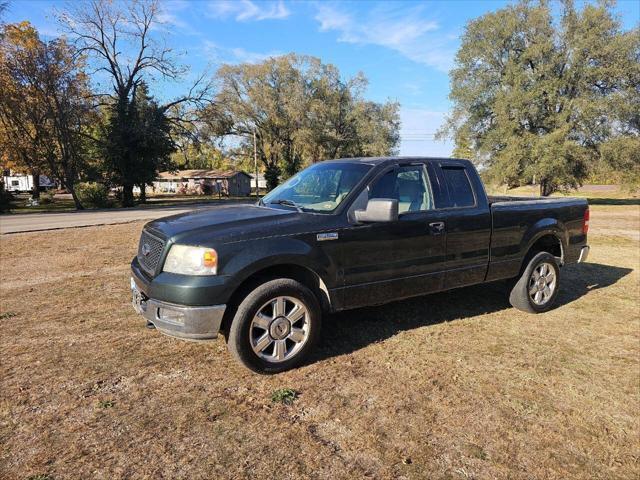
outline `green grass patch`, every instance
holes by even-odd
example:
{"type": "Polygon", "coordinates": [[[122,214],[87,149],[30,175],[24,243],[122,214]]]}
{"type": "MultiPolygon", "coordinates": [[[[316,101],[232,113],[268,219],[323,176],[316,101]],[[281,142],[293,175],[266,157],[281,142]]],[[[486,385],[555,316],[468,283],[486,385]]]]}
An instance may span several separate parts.
{"type": "Polygon", "coordinates": [[[279,403],[287,405],[291,405],[298,398],[298,394],[295,390],[288,388],[282,388],[274,391],[271,396],[271,401],[274,403],[279,403]]]}
{"type": "Polygon", "coordinates": [[[114,407],[115,403],[114,401],[110,400],[103,400],[98,402],[98,407],[101,408],[106,409],[114,407]]]}

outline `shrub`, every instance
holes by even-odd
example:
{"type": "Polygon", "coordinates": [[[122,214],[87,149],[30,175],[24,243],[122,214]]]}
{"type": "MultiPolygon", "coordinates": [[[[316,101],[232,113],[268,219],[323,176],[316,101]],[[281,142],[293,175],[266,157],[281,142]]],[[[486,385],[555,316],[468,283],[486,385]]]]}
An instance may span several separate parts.
{"type": "Polygon", "coordinates": [[[105,208],[110,206],[109,191],[105,185],[95,182],[86,182],[80,183],[76,186],[76,193],[82,205],[85,206],[97,208],[105,208]]]}
{"type": "Polygon", "coordinates": [[[40,194],[39,202],[41,205],[54,203],[53,202],[54,194],[51,192],[44,192],[40,194]]]}

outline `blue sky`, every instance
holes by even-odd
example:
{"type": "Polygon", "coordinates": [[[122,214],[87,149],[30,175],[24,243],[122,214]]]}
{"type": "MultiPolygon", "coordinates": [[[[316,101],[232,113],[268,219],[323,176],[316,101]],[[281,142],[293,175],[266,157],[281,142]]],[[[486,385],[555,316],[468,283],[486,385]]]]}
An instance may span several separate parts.
{"type": "MultiPolygon", "coordinates": [[[[448,75],[464,26],[468,20],[504,6],[506,1],[470,1],[466,0],[413,2],[311,2],[239,0],[231,1],[209,1],[167,0],[162,3],[162,27],[160,32],[175,49],[184,53],[180,61],[189,66],[192,77],[207,69],[212,71],[222,63],[257,62],[269,56],[292,52],[316,56],[337,66],[346,78],[362,71],[370,81],[366,96],[376,101],[395,100],[400,101],[402,124],[400,154],[405,155],[450,155],[452,143],[436,141],[432,138],[450,107],[447,97],[449,89],[448,75]]],[[[10,22],[28,20],[35,25],[43,36],[52,36],[60,33],[53,14],[54,8],[64,8],[65,2],[34,0],[14,1],[10,5],[6,20],[10,22]]],[[[625,29],[634,27],[640,20],[640,0],[622,0],[615,8],[625,29]]],[[[161,84],[152,92],[157,96],[167,98],[179,94],[184,85],[161,84]]]]}

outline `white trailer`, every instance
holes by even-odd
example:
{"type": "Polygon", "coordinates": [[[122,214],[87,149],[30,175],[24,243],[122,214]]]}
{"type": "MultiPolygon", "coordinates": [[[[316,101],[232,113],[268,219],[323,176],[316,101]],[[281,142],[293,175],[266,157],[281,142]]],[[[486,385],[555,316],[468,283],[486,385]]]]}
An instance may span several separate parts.
{"type": "MultiPolygon", "coordinates": [[[[33,187],[33,175],[28,175],[15,174],[13,175],[9,175],[3,176],[3,181],[6,191],[15,192],[15,193],[28,192],[32,191],[33,187]]],[[[39,182],[40,189],[47,189],[55,187],[55,183],[48,177],[44,175],[39,175],[39,182]]]]}

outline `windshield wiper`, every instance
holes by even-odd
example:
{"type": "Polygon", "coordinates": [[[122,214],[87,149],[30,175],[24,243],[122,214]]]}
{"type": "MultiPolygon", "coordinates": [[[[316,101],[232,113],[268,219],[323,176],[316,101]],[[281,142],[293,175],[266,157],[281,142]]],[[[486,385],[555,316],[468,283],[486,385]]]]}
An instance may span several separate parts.
{"type": "Polygon", "coordinates": [[[293,201],[286,199],[277,199],[272,201],[271,200],[270,204],[276,204],[288,206],[295,208],[298,212],[303,212],[303,209],[293,201]]]}

